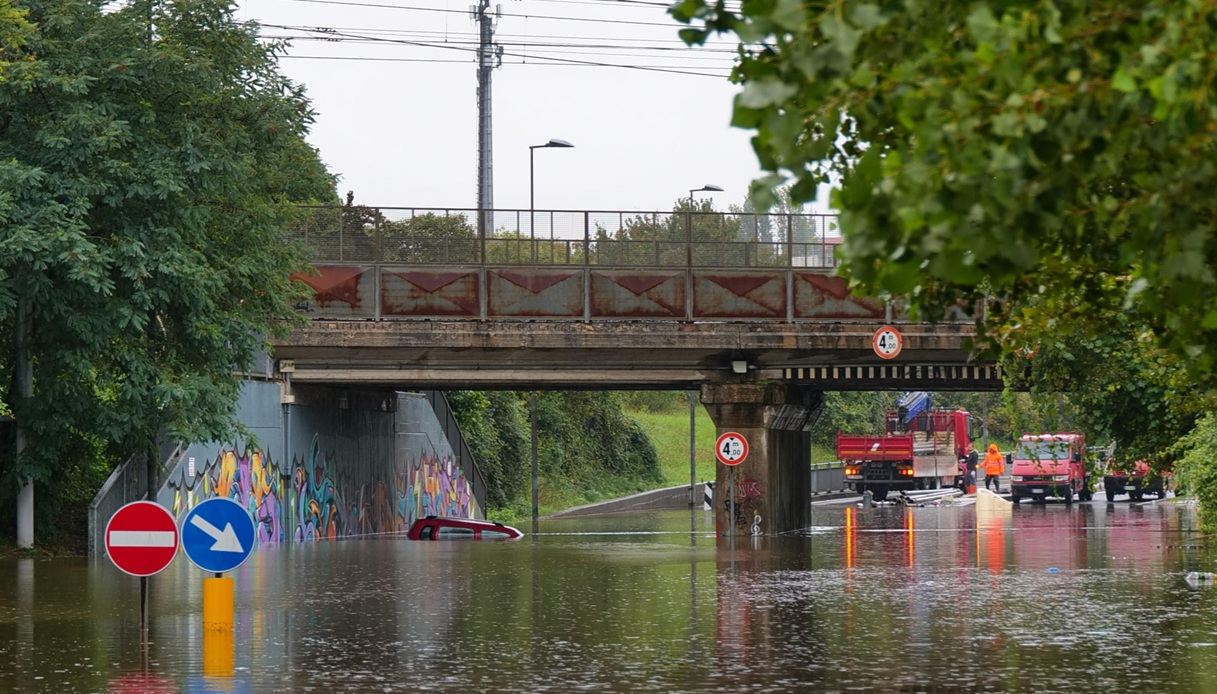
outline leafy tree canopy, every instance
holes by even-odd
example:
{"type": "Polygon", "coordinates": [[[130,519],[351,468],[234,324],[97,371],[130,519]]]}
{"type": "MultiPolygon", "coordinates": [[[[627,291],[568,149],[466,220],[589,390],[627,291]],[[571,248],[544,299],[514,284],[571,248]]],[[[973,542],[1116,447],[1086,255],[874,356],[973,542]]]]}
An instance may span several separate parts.
{"type": "Polygon", "coordinates": [[[1037,349],[1045,327],[1088,326],[1095,313],[1123,312],[1144,328],[1136,333],[1163,348],[1177,366],[1191,370],[1193,389],[1212,391],[1217,383],[1217,195],[1217,100],[1214,95],[1217,6],[1196,0],[1161,2],[881,0],[871,1],[746,0],[737,12],[720,2],[681,0],[671,11],[692,26],[681,31],[686,41],[698,44],[717,31],[739,37],[741,60],[733,75],[743,86],[734,106],[734,125],[754,130],[753,146],[769,176],[758,183],[761,192],[789,179],[794,200],[810,200],[820,183],[835,182],[833,203],[841,212],[843,273],[869,291],[908,295],[919,314],[933,318],[957,303],[997,296],[986,322],[989,337],[1009,354],[1037,349]]]}
{"type": "MultiPolygon", "coordinates": [[[[65,463],[59,457],[72,442],[101,441],[130,451],[147,449],[164,427],[191,441],[229,433],[237,383],[233,374],[248,367],[275,321],[293,316],[290,273],[301,265],[280,232],[294,213],[289,203],[333,199],[333,181],[304,137],[313,115],[301,89],[281,75],[275,63],[279,47],[258,41],[254,27],[236,22],[231,4],[222,0],[183,0],[155,3],[150,26],[147,3],[103,11],[103,0],[25,0],[0,11],[0,319],[3,343],[12,345],[14,309],[19,301],[30,305],[35,396],[29,400],[4,397],[32,438],[28,454],[7,472],[44,479],[65,463]]],[[[4,349],[0,371],[8,388],[14,353],[4,349]]]]}

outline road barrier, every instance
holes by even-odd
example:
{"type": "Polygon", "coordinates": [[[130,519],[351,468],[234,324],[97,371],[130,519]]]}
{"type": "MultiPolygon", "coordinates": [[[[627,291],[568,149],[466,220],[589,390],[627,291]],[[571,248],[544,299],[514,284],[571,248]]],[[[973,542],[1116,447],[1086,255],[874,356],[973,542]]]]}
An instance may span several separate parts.
{"type": "Polygon", "coordinates": [[[831,462],[815,463],[811,464],[811,494],[819,494],[843,491],[847,489],[844,471],[844,463],[840,461],[829,461],[831,462]]]}

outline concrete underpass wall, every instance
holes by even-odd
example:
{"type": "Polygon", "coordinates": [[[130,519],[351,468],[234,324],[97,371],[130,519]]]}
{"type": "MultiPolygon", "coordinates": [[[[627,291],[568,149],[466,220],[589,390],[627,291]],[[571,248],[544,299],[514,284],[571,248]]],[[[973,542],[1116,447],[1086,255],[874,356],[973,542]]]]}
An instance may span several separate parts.
{"type": "Polygon", "coordinates": [[[416,518],[429,514],[462,517],[484,516],[426,397],[386,390],[317,388],[298,390],[295,404],[280,405],[280,383],[247,381],[241,389],[237,412],[240,420],[256,440],[192,444],[164,481],[158,500],[180,518],[202,500],[217,496],[232,498],[247,508],[256,520],[259,543],[314,541],[380,533],[404,532],[416,518]]]}

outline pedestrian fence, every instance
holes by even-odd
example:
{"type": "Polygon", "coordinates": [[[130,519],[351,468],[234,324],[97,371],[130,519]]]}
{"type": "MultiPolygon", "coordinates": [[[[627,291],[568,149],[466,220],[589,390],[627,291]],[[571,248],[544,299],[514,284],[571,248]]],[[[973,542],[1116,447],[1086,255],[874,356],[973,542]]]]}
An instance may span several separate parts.
{"type": "Polygon", "coordinates": [[[312,263],[416,265],[497,265],[695,268],[831,268],[836,266],[835,250],[842,242],[837,216],[828,214],[685,211],[647,212],[498,209],[492,210],[345,206],[337,207],[301,207],[288,235],[302,246],[312,263]]]}
{"type": "MultiPolygon", "coordinates": [[[[147,499],[148,486],[146,456],[142,454],[133,454],[114,469],[88,507],[88,546],[89,556],[105,556],[105,528],[111,516],[120,508],[130,502],[147,499]]],[[[163,461],[159,470],[172,469],[184,451],[184,447],[176,444],[162,444],[158,457],[163,461]]]]}

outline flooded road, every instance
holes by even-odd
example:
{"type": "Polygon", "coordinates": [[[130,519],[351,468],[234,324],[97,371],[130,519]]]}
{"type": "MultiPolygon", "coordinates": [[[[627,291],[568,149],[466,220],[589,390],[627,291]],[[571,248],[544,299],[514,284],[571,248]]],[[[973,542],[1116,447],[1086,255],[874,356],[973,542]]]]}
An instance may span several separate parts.
{"type": "Polygon", "coordinates": [[[1212,548],[1197,545],[1193,508],[1171,502],[1140,505],[1098,503],[1025,505],[1007,516],[977,518],[974,508],[858,509],[848,504],[814,506],[813,527],[802,536],[737,540],[734,550],[716,544],[709,512],[671,512],[542,522],[540,535],[514,543],[410,542],[396,537],[263,549],[236,572],[237,624],[227,661],[204,658],[200,611],[202,573],[182,559],[152,581],[151,645],[140,650],[137,580],[119,573],[106,560],[0,560],[0,691],[557,691],[982,690],[1065,691],[1142,688],[1148,691],[1217,691],[1217,591],[1186,589],[1184,573],[1214,569],[1212,548]]]}

